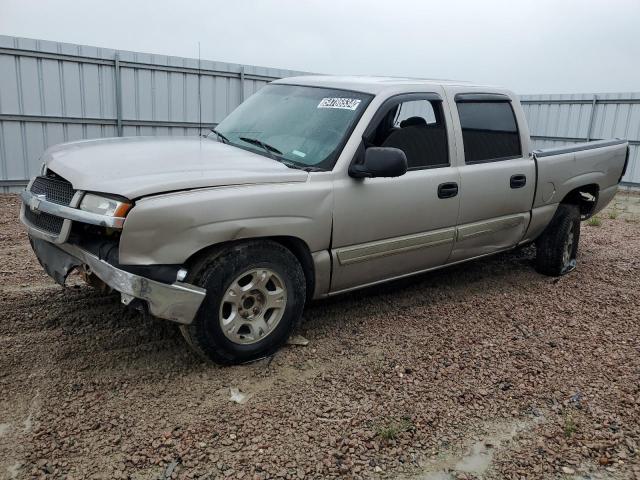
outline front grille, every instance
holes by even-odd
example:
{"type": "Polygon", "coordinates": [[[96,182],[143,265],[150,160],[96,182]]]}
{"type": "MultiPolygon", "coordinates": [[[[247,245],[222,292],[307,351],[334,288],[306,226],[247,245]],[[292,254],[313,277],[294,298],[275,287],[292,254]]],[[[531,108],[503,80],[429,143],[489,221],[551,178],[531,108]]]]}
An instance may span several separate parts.
{"type": "Polygon", "coordinates": [[[40,195],[45,195],[46,200],[53,203],[66,206],[70,205],[72,199],[76,191],[72,187],[71,183],[59,176],[39,176],[35,178],[30,190],[33,194],[40,195]]]}
{"type": "Polygon", "coordinates": [[[37,229],[53,234],[57,235],[61,232],[64,220],[64,219],[44,212],[36,213],[32,211],[28,205],[25,205],[24,212],[25,218],[30,225],[37,229]]]}

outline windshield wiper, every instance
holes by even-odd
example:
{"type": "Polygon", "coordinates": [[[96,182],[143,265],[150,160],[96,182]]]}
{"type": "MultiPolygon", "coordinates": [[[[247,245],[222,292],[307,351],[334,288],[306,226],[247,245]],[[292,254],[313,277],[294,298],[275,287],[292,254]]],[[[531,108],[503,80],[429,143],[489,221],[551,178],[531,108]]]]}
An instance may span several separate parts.
{"type": "Polygon", "coordinates": [[[313,172],[326,171],[323,169],[311,166],[306,166],[282,159],[275,159],[278,161],[282,163],[288,167],[291,168],[302,170],[308,172],[313,172]]]}
{"type": "Polygon", "coordinates": [[[239,137],[239,139],[246,142],[260,147],[267,152],[270,157],[275,160],[285,165],[290,168],[298,169],[309,172],[316,171],[322,171],[324,170],[315,167],[309,166],[304,166],[287,160],[281,157],[283,154],[280,150],[260,140],[255,138],[245,137],[239,137]],[[273,155],[275,154],[279,155],[279,156],[273,155]]]}
{"type": "Polygon", "coordinates": [[[213,128],[210,128],[210,131],[216,135],[222,142],[223,143],[230,144],[230,142],[228,138],[223,134],[219,132],[213,128]]]}
{"type": "Polygon", "coordinates": [[[260,147],[268,153],[271,158],[278,160],[273,154],[282,155],[282,152],[276,148],[256,138],[244,137],[239,137],[239,139],[243,141],[260,147]]]}

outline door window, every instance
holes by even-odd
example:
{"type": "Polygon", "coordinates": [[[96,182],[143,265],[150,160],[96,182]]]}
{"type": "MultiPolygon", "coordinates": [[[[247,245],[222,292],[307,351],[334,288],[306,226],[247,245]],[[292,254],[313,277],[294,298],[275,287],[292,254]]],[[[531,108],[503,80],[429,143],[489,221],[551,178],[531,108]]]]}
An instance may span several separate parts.
{"type": "Polygon", "coordinates": [[[372,142],[373,146],[398,148],[406,154],[409,170],[449,166],[447,137],[441,101],[424,99],[401,102],[391,107],[376,127],[372,142]]]}
{"type": "Polygon", "coordinates": [[[461,124],[465,157],[466,163],[471,163],[502,160],[520,157],[521,153],[520,138],[514,113],[510,103],[505,101],[501,102],[465,102],[456,103],[461,124]]]}

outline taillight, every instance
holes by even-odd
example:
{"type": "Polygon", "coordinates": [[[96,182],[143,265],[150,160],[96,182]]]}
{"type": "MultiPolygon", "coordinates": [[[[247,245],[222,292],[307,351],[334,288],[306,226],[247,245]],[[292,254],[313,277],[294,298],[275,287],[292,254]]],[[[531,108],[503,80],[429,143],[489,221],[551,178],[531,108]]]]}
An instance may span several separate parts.
{"type": "Polygon", "coordinates": [[[627,145],[626,155],[625,157],[625,161],[622,172],[618,182],[619,184],[626,173],[626,171],[628,166],[630,155],[630,145],[627,145]]]}

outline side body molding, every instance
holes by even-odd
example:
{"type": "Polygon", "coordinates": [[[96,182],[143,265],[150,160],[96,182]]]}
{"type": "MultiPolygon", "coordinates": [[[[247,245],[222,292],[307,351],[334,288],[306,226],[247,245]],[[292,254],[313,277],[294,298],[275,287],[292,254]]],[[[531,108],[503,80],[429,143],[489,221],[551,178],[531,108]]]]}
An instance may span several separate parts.
{"type": "Polygon", "coordinates": [[[486,221],[462,226],[458,228],[457,237],[457,241],[462,241],[484,235],[491,234],[518,227],[524,223],[525,217],[520,214],[515,215],[499,219],[486,221]]]}
{"type": "MultiPolygon", "coordinates": [[[[384,256],[397,254],[403,252],[420,249],[425,249],[445,244],[452,243],[455,237],[455,229],[454,227],[437,231],[421,233],[377,241],[364,244],[340,248],[336,250],[337,257],[341,265],[347,265],[365,261],[384,256]]],[[[425,251],[425,256],[429,253],[425,251]]]]}

